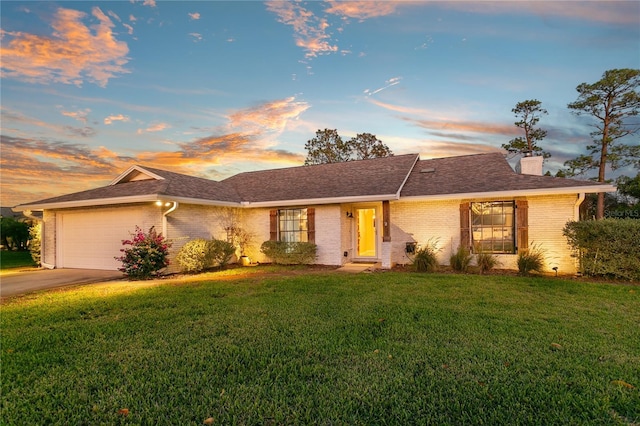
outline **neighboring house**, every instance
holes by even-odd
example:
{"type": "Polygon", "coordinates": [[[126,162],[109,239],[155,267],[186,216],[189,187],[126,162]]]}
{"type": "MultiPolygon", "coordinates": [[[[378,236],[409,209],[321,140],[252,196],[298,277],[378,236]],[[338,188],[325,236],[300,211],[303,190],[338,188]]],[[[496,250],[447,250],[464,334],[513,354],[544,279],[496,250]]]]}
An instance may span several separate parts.
{"type": "Polygon", "coordinates": [[[438,243],[440,264],[448,264],[450,255],[461,245],[497,254],[503,268],[516,269],[517,254],[535,243],[545,252],[547,269],[558,266],[560,273],[574,273],[577,267],[561,230],[567,221],[578,220],[578,209],[586,193],[616,191],[614,186],[592,182],[542,176],[542,157],[524,157],[516,173],[500,152],[426,160],[420,160],[418,154],[400,155],[376,159],[241,173],[219,182],[136,165],[130,168],[104,187],[17,206],[15,210],[43,211],[43,265],[47,267],[113,269],[120,266],[114,257],[120,255],[121,243],[138,226],[146,230],[153,226],[174,243],[171,250],[173,258],[183,244],[194,238],[228,239],[230,229],[240,227],[253,237],[247,253],[253,261],[268,261],[259,251],[261,242],[272,239],[314,242],[317,246],[317,264],[336,265],[354,261],[376,261],[384,268],[411,262],[406,243],[422,245],[432,242],[438,243]]]}

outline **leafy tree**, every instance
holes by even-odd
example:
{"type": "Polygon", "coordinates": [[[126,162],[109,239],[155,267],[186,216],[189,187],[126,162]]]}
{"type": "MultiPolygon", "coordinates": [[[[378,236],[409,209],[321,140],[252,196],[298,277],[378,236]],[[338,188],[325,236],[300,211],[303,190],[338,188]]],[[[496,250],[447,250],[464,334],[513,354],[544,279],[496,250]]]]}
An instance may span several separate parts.
{"type": "Polygon", "coordinates": [[[360,133],[350,140],[349,143],[352,153],[352,157],[357,160],[374,158],[387,157],[392,155],[392,153],[388,146],[378,139],[375,135],[368,133],[360,133]]]}
{"type": "Polygon", "coordinates": [[[524,130],[524,137],[517,137],[502,145],[504,149],[512,153],[541,155],[545,158],[551,157],[549,153],[542,150],[543,149],[536,144],[546,137],[547,131],[535,127],[539,121],[541,115],[547,115],[547,110],[541,107],[541,101],[535,100],[528,100],[517,103],[512,112],[521,119],[513,124],[524,130]]]}
{"type": "MultiPolygon", "coordinates": [[[[587,146],[588,154],[583,154],[565,163],[570,175],[581,174],[593,169],[598,169],[597,182],[604,182],[607,164],[613,169],[636,163],[639,149],[635,146],[626,145],[618,143],[620,139],[637,132],[640,128],[637,122],[631,122],[629,118],[638,115],[640,108],[640,94],[638,90],[640,83],[640,69],[613,69],[605,72],[600,80],[592,84],[584,83],[577,86],[578,98],[575,102],[568,104],[568,108],[572,109],[575,115],[590,115],[596,120],[593,126],[596,130],[591,133],[594,143],[587,146]]],[[[596,218],[601,220],[604,216],[604,193],[598,193],[596,218]]]]}
{"type": "Polygon", "coordinates": [[[348,141],[344,142],[336,130],[325,129],[316,131],[316,136],[305,144],[305,148],[307,151],[307,157],[305,161],[305,165],[332,163],[374,158],[385,157],[393,155],[388,146],[378,139],[375,135],[368,133],[361,133],[352,138],[348,141]]]}
{"type": "Polygon", "coordinates": [[[0,218],[0,238],[3,245],[11,250],[26,250],[29,237],[29,226],[27,223],[19,221],[10,217],[0,218]]]}
{"type": "Polygon", "coordinates": [[[316,131],[316,136],[308,141],[305,145],[307,152],[307,157],[304,164],[307,165],[342,162],[350,160],[351,151],[348,143],[344,142],[336,130],[326,129],[316,131]]]}
{"type": "Polygon", "coordinates": [[[621,176],[616,180],[616,184],[618,188],[618,192],[622,195],[626,197],[631,197],[640,200],[640,172],[633,178],[626,176],[621,176]]]}

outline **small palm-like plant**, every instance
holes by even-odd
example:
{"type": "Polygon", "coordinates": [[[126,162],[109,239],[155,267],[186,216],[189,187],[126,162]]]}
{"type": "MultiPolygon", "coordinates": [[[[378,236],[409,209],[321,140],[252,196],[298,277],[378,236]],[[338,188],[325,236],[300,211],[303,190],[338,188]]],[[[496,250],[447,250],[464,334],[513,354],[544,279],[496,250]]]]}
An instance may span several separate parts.
{"type": "Polygon", "coordinates": [[[476,263],[479,269],[481,274],[485,274],[486,273],[500,264],[497,258],[494,254],[486,252],[478,252],[476,256],[476,263]]]}
{"type": "Polygon", "coordinates": [[[470,251],[467,247],[459,246],[456,252],[450,256],[450,264],[453,269],[460,272],[467,272],[472,259],[470,251]]]}
{"type": "Polygon", "coordinates": [[[532,245],[526,250],[518,254],[517,262],[518,270],[521,275],[528,275],[532,272],[542,272],[545,264],[545,259],[544,252],[539,245],[532,245]]]}
{"type": "Polygon", "coordinates": [[[429,240],[425,246],[417,249],[414,256],[413,261],[413,267],[415,271],[420,272],[432,272],[436,270],[438,265],[437,258],[437,253],[441,250],[437,248],[437,241],[429,240]]]}
{"type": "Polygon", "coordinates": [[[474,246],[474,251],[476,254],[476,265],[478,266],[480,274],[484,274],[501,264],[496,256],[496,255],[490,252],[487,252],[482,249],[481,245],[478,244],[474,246]]]}

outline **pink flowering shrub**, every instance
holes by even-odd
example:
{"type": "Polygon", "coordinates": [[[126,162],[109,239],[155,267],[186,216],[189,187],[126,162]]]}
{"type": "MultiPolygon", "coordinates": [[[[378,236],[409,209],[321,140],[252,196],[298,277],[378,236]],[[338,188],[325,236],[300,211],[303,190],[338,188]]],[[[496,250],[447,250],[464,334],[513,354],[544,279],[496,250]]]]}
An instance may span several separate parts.
{"type": "Polygon", "coordinates": [[[149,279],[155,276],[162,275],[158,272],[169,265],[168,250],[171,244],[160,234],[156,232],[154,227],[150,228],[148,233],[145,234],[142,229],[136,226],[135,232],[131,234],[132,240],[123,240],[121,244],[132,246],[120,250],[124,255],[114,258],[122,263],[122,267],[117,269],[125,274],[131,279],[149,279]]]}

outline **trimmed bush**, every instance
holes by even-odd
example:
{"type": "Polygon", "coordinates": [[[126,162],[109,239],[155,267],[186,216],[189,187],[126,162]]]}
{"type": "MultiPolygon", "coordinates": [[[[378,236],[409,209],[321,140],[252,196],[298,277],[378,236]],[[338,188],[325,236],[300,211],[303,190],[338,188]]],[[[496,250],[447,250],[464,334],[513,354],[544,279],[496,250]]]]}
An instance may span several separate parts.
{"type": "Polygon", "coordinates": [[[171,244],[160,234],[158,234],[152,226],[146,234],[136,225],[135,232],[131,234],[131,240],[123,240],[121,244],[130,246],[132,247],[119,250],[124,254],[114,258],[122,263],[122,267],[117,269],[132,279],[149,279],[155,276],[161,275],[160,271],[169,265],[168,250],[171,244]]]}
{"type": "Polygon", "coordinates": [[[456,252],[450,256],[450,264],[453,269],[460,272],[467,272],[472,259],[469,249],[463,246],[459,246],[456,252]]]}
{"type": "Polygon", "coordinates": [[[315,244],[307,242],[294,242],[272,241],[264,241],[261,246],[261,252],[270,259],[275,264],[289,265],[296,264],[311,264],[315,262],[316,258],[317,247],[315,244]]]}
{"type": "Polygon", "coordinates": [[[618,279],[640,281],[640,220],[634,219],[604,219],[596,221],[567,222],[562,233],[567,237],[568,243],[574,251],[574,256],[579,259],[580,271],[586,276],[599,276],[618,279]]]}
{"type": "Polygon", "coordinates": [[[545,265],[544,252],[539,245],[532,245],[525,251],[518,253],[517,264],[520,275],[526,276],[533,272],[542,272],[545,265]]]}
{"type": "Polygon", "coordinates": [[[436,270],[438,265],[437,258],[437,253],[441,250],[437,248],[437,242],[429,240],[425,246],[417,249],[414,256],[413,261],[413,269],[418,272],[432,272],[436,270]]]}
{"type": "Polygon", "coordinates": [[[207,240],[199,238],[187,242],[180,250],[176,258],[176,260],[180,266],[183,272],[198,273],[215,266],[223,267],[226,266],[235,252],[235,248],[231,243],[221,240],[207,240]]]}
{"type": "Polygon", "coordinates": [[[221,268],[225,267],[229,262],[231,258],[235,253],[236,249],[232,243],[222,240],[213,239],[209,242],[211,259],[214,266],[218,266],[221,268]]]}
{"type": "Polygon", "coordinates": [[[183,245],[176,257],[176,261],[180,266],[182,272],[201,272],[212,265],[212,259],[209,241],[199,238],[190,241],[183,245]]]}

